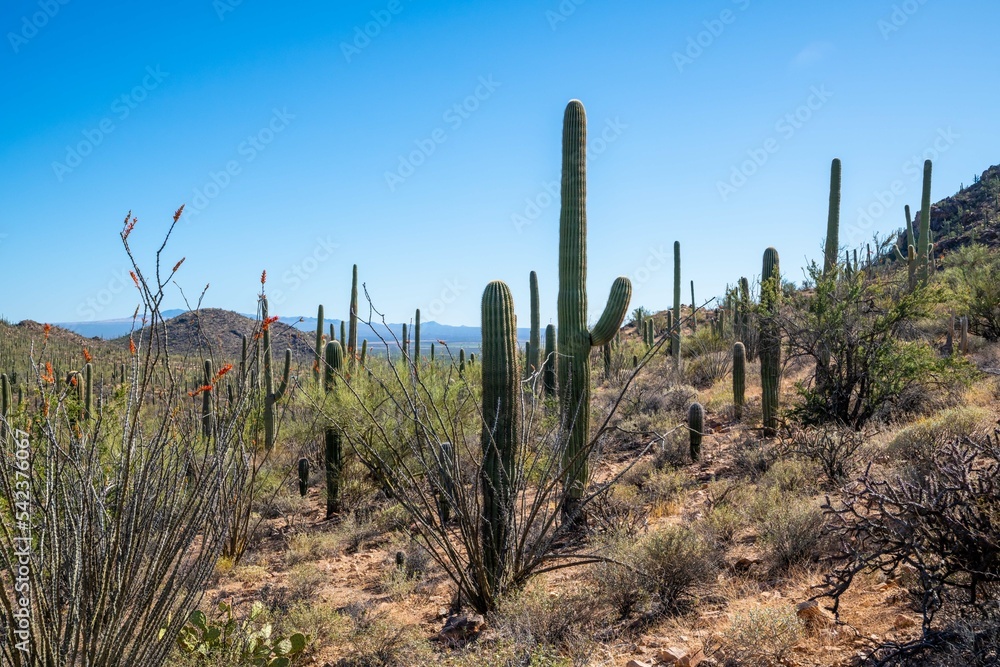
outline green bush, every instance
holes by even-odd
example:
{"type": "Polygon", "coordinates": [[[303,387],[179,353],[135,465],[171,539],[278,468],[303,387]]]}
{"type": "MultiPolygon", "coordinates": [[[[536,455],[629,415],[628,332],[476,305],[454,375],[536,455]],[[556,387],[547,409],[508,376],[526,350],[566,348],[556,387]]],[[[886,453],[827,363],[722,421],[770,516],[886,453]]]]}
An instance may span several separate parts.
{"type": "Polygon", "coordinates": [[[194,659],[196,665],[232,665],[242,667],[289,667],[307,648],[310,638],[299,632],[292,633],[287,637],[274,633],[272,624],[267,620],[264,605],[258,601],[253,604],[248,618],[238,619],[229,603],[219,603],[219,615],[212,620],[199,610],[192,613],[176,641],[181,651],[194,659]]]}

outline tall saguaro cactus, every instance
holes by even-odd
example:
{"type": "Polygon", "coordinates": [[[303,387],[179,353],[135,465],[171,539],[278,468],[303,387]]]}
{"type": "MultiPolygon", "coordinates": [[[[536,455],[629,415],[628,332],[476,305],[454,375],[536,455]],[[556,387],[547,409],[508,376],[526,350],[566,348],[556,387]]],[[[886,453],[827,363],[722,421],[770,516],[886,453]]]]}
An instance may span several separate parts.
{"type": "Polygon", "coordinates": [[[917,258],[920,283],[927,283],[929,273],[931,242],[931,221],[930,216],[931,196],[932,163],[929,159],[924,161],[919,234],[917,252],[917,258]]]}
{"type": "Polygon", "coordinates": [[[833,158],[831,165],[830,187],[828,221],[824,257],[824,275],[836,268],[838,262],[839,248],[840,207],[841,203],[841,162],[839,158],[833,158]]]}
{"type": "MultiPolygon", "coordinates": [[[[340,510],[340,479],[343,466],[343,453],[341,432],[335,424],[328,424],[324,432],[324,463],[327,500],[325,517],[329,518],[340,510]]],[[[335,386],[337,374],[343,372],[344,353],[339,341],[333,340],[327,343],[325,350],[324,389],[327,394],[331,393],[335,386]]]]}
{"type": "Polygon", "coordinates": [[[764,251],[761,285],[761,324],[759,353],[761,364],[762,407],[764,433],[772,436],[776,431],[780,384],[780,336],[775,319],[781,296],[779,257],[777,252],[772,246],[764,251]]]}
{"type": "Polygon", "coordinates": [[[588,449],[590,428],[590,348],[601,346],[612,339],[622,324],[631,295],[631,284],[627,277],[619,277],[614,281],[604,312],[592,330],[587,328],[586,255],[586,115],[582,102],[572,99],[565,109],[563,126],[559,264],[558,319],[558,388],[560,403],[560,422],[567,439],[563,460],[566,489],[563,517],[576,524],[583,519],[579,507],[589,475],[588,449]]]}
{"type": "Polygon", "coordinates": [[[315,342],[315,354],[313,374],[314,382],[319,383],[322,376],[321,372],[323,361],[324,307],[320,304],[317,310],[317,324],[315,342]]]}
{"type": "Polygon", "coordinates": [[[483,496],[482,525],[484,567],[489,589],[497,593],[503,584],[513,520],[515,471],[520,429],[520,399],[517,331],[513,298],[507,285],[499,280],[487,284],[482,300],[482,404],[483,424],[481,438],[483,454],[482,480],[483,496]]]}
{"type": "Polygon", "coordinates": [[[12,400],[11,384],[10,380],[6,374],[0,374],[0,444],[6,443],[8,436],[10,432],[9,423],[12,400]]]}
{"type": "Polygon", "coordinates": [[[421,336],[421,318],[420,309],[418,308],[415,312],[415,316],[413,328],[414,345],[413,356],[414,371],[416,372],[419,367],[421,336]]]}
{"type": "Polygon", "coordinates": [[[671,331],[671,350],[674,360],[674,368],[679,370],[680,364],[681,315],[681,266],[680,245],[679,241],[675,241],[673,249],[674,251],[674,272],[673,295],[673,317],[671,331]]]}
{"type": "Polygon", "coordinates": [[[201,417],[202,435],[206,438],[210,438],[213,430],[212,418],[212,391],[211,384],[213,376],[212,362],[209,358],[204,361],[204,377],[202,399],[202,413],[201,417]]]}
{"type": "Polygon", "coordinates": [[[541,356],[540,313],[538,281],[536,271],[531,271],[529,275],[530,291],[530,320],[528,366],[528,373],[533,374],[541,371],[541,356]]]}
{"type": "Polygon", "coordinates": [[[353,367],[357,349],[358,301],[358,266],[355,264],[352,271],[352,280],[347,347],[346,351],[349,363],[353,367]]]}
{"type": "Polygon", "coordinates": [[[264,415],[265,439],[265,446],[267,450],[272,450],[275,439],[275,405],[284,395],[289,382],[291,361],[291,350],[286,348],[283,369],[278,387],[274,388],[274,379],[272,371],[272,352],[267,297],[262,294],[261,298],[264,374],[265,392],[264,415]]]}
{"type": "Polygon", "coordinates": [[[545,333],[545,348],[543,365],[542,369],[543,373],[543,386],[546,394],[551,395],[555,394],[556,390],[556,333],[554,324],[548,324],[545,333]]]}
{"type": "Polygon", "coordinates": [[[732,352],[733,370],[733,382],[734,416],[739,421],[742,417],[743,408],[745,401],[745,378],[746,356],[745,345],[738,341],[734,343],[732,352]]]}

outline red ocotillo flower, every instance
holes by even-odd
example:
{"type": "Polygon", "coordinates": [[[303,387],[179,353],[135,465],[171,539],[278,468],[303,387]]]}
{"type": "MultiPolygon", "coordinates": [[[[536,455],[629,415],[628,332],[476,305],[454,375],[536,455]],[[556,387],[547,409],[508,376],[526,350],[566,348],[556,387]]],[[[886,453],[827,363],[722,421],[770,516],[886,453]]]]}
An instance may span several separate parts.
{"type": "Polygon", "coordinates": [[[208,392],[212,391],[213,387],[211,384],[207,384],[200,387],[194,391],[188,392],[189,397],[194,397],[204,392],[208,392]]]}
{"type": "Polygon", "coordinates": [[[139,282],[137,276],[134,271],[130,271],[129,273],[136,287],[139,288],[139,282]]]}
{"type": "Polygon", "coordinates": [[[92,360],[92,356],[89,352],[87,348],[83,348],[83,355],[86,363],[90,363],[92,360]]]}
{"type": "Polygon", "coordinates": [[[131,211],[125,216],[124,227],[122,234],[123,240],[127,239],[134,227],[137,222],[137,218],[131,215],[131,211]]]}
{"type": "Polygon", "coordinates": [[[215,375],[212,382],[216,382],[232,370],[233,366],[232,364],[226,364],[219,369],[219,370],[215,375]]]}
{"type": "Polygon", "coordinates": [[[180,267],[183,263],[187,257],[183,257],[182,259],[177,262],[174,266],[172,270],[172,272],[176,272],[180,267]]]}
{"type": "Polygon", "coordinates": [[[266,279],[267,275],[266,270],[262,270],[260,281],[263,286],[266,282],[266,279]]]}
{"type": "Polygon", "coordinates": [[[129,339],[129,344],[130,354],[135,355],[137,351],[137,349],[133,339],[132,340],[131,335],[129,339]]]}
{"type": "Polygon", "coordinates": [[[183,203],[175,212],[173,216],[173,221],[176,223],[179,219],[180,218],[185,207],[183,203]]]}
{"type": "Polygon", "coordinates": [[[51,329],[51,325],[47,323],[43,326],[44,337],[46,341],[47,340],[49,336],[51,329]]]}

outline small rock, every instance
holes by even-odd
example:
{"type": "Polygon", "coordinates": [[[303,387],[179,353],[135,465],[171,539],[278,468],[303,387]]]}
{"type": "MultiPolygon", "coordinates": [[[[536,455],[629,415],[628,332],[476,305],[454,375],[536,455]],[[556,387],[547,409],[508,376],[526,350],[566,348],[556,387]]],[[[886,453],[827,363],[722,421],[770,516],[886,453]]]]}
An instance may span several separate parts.
{"type": "Polygon", "coordinates": [[[915,626],[916,625],[916,621],[909,617],[903,614],[898,614],[893,621],[893,627],[898,630],[899,629],[903,629],[915,626]]]}
{"type": "Polygon", "coordinates": [[[811,630],[817,630],[831,626],[834,622],[832,615],[826,610],[820,607],[818,601],[814,600],[808,600],[796,605],[796,612],[799,619],[811,630]]]}
{"type": "Polygon", "coordinates": [[[483,616],[478,614],[468,615],[459,614],[448,618],[443,629],[439,632],[439,638],[452,644],[457,644],[479,633],[483,628],[485,624],[485,620],[483,616]]]}
{"type": "Polygon", "coordinates": [[[655,658],[662,664],[674,664],[679,662],[682,658],[687,657],[687,653],[683,649],[675,647],[669,647],[669,648],[658,651],[655,658]]]}
{"type": "Polygon", "coordinates": [[[636,659],[632,659],[627,663],[626,667],[652,667],[652,663],[650,663],[636,659]]]}

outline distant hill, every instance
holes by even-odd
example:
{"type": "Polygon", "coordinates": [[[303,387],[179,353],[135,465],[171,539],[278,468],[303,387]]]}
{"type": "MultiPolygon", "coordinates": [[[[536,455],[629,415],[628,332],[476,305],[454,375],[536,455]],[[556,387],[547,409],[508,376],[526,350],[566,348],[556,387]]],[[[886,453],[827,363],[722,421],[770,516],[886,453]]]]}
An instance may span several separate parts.
{"type": "MultiPolygon", "coordinates": [[[[118,319],[72,322],[60,322],[55,325],[75,332],[86,337],[97,337],[105,339],[112,339],[127,335],[133,329],[133,322],[131,318],[118,318],[118,319]]],[[[172,309],[161,312],[164,319],[169,319],[187,311],[180,309],[172,309]]]]}

